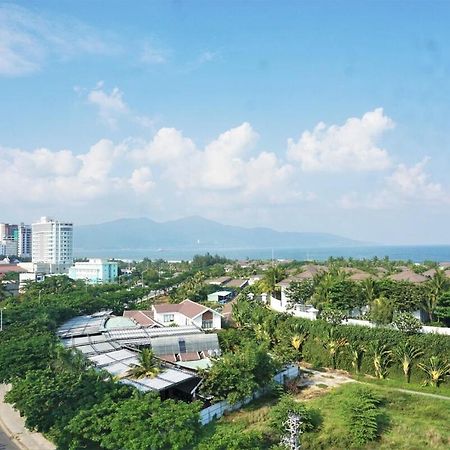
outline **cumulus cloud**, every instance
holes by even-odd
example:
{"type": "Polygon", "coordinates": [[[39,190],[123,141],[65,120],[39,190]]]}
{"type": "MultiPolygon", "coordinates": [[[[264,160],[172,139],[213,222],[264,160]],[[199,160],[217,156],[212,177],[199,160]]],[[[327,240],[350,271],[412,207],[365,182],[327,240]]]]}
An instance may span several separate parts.
{"type": "Polygon", "coordinates": [[[152,128],[154,124],[154,120],[149,117],[135,113],[125,102],[123,93],[118,87],[114,87],[109,93],[104,87],[104,82],[100,80],[93,89],[86,93],[86,90],[77,86],[74,87],[75,92],[82,96],[86,94],[86,98],[88,103],[96,107],[101,121],[111,128],[116,128],[120,120],[123,119],[133,122],[145,128],[152,128]]]}
{"type": "Polygon", "coordinates": [[[39,70],[49,58],[54,57],[58,59],[69,59],[81,54],[109,54],[114,51],[114,46],[111,42],[105,43],[93,29],[78,21],[62,16],[55,18],[50,18],[22,7],[10,4],[2,4],[0,8],[0,75],[13,76],[27,75],[39,70]]]}
{"type": "Polygon", "coordinates": [[[411,166],[404,164],[399,164],[389,176],[385,177],[383,186],[380,191],[362,195],[356,192],[351,192],[343,195],[339,200],[340,206],[345,209],[363,208],[378,209],[385,209],[398,207],[403,204],[446,204],[450,203],[450,193],[439,183],[431,181],[429,175],[425,169],[429,159],[426,158],[416,164],[411,166]]]}
{"type": "Polygon", "coordinates": [[[327,171],[331,172],[348,171],[374,171],[387,169],[391,164],[388,152],[379,146],[378,141],[385,131],[393,128],[394,124],[392,120],[384,114],[382,108],[378,108],[373,111],[365,113],[361,118],[349,118],[342,126],[334,125],[328,126],[321,121],[312,131],[304,131],[297,143],[292,139],[288,139],[288,156],[291,161],[299,163],[303,171],[327,171]]]}
{"type": "Polygon", "coordinates": [[[2,202],[12,197],[23,206],[44,205],[62,206],[66,209],[76,205],[96,209],[98,205],[119,205],[124,214],[136,205],[162,205],[167,208],[195,208],[191,212],[204,213],[205,207],[215,210],[231,209],[236,207],[251,208],[257,205],[278,205],[295,204],[312,199],[311,193],[303,193],[298,185],[294,167],[284,162],[274,153],[255,151],[258,136],[249,123],[244,123],[221,134],[202,148],[198,147],[193,140],[183,135],[182,131],[172,128],[161,128],[150,141],[128,139],[118,144],[104,138],[79,155],[67,150],[38,149],[29,152],[18,149],[0,149],[0,170],[4,184],[2,202]],[[14,180],[20,179],[21,190],[16,190],[14,180]]]}

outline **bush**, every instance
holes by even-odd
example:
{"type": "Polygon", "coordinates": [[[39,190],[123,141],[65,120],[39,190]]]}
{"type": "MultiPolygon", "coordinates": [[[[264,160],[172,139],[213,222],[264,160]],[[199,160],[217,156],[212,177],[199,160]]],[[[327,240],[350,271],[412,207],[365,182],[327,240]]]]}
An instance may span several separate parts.
{"type": "Polygon", "coordinates": [[[289,413],[294,413],[300,416],[303,422],[302,427],[302,431],[310,431],[314,429],[316,425],[315,415],[313,411],[309,409],[302,403],[297,401],[290,395],[283,395],[275,406],[272,407],[269,413],[270,425],[275,434],[282,434],[284,427],[284,423],[286,422],[289,413]]]}
{"type": "Polygon", "coordinates": [[[422,325],[420,321],[411,314],[407,312],[402,312],[395,315],[392,323],[395,328],[400,331],[404,333],[409,335],[418,333],[422,329],[422,325]]]}
{"type": "Polygon", "coordinates": [[[353,391],[349,393],[342,405],[342,412],[350,434],[353,444],[358,447],[376,439],[379,433],[378,422],[380,414],[379,407],[381,400],[372,390],[358,386],[353,391]]]}

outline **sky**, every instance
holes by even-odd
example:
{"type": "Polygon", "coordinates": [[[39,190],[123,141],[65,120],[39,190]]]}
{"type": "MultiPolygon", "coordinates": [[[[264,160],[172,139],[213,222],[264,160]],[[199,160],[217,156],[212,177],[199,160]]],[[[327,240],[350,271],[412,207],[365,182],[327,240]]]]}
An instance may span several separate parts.
{"type": "Polygon", "coordinates": [[[369,242],[389,244],[450,244],[450,2],[398,1],[184,1],[42,0],[38,1],[0,2],[0,222],[31,222],[45,215],[82,224],[98,223],[125,217],[148,217],[161,222],[196,214],[226,224],[270,227],[278,230],[327,232],[369,242]]]}

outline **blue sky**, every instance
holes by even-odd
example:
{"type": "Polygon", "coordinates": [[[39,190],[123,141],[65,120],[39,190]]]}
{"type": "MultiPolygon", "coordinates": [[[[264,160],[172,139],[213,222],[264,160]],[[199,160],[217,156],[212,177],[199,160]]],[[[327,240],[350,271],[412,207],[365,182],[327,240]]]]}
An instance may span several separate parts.
{"type": "Polygon", "coordinates": [[[46,213],[82,223],[94,223],[122,217],[147,216],[159,221],[196,214],[226,223],[248,226],[269,226],[280,230],[327,231],[367,241],[390,243],[450,243],[448,224],[450,217],[450,140],[448,129],[450,106],[450,5],[446,2],[291,2],[285,1],[203,2],[45,1],[0,3],[0,175],[3,184],[0,196],[2,221],[32,220],[46,213]]]}

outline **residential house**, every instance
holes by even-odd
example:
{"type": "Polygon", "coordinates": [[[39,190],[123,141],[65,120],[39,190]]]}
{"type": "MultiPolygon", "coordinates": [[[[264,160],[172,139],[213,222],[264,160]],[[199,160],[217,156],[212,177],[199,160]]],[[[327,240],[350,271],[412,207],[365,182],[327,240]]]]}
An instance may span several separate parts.
{"type": "Polygon", "coordinates": [[[180,326],[193,325],[202,329],[220,329],[222,316],[216,311],[210,308],[187,299],[178,304],[172,304],[168,303],[152,305],[153,319],[165,326],[171,326],[175,325],[180,326]]]}

